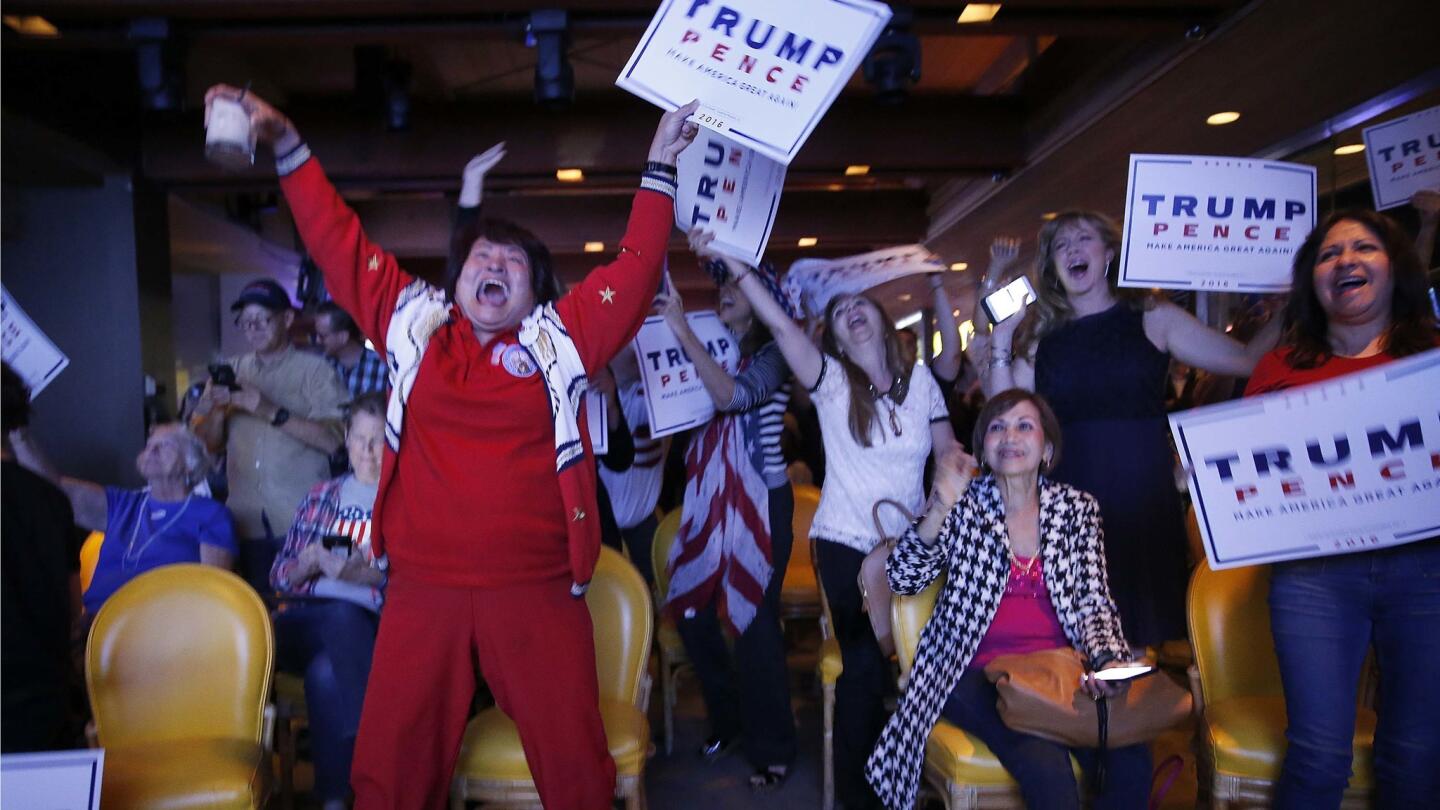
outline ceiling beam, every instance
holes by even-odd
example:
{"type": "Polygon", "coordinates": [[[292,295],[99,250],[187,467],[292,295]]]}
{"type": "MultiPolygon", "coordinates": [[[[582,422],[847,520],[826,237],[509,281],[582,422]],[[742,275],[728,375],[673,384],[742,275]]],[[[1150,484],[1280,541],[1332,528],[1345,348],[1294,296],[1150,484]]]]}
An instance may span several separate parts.
{"type": "MultiPolygon", "coordinates": [[[[600,104],[579,105],[562,114],[547,113],[526,102],[469,103],[414,110],[410,132],[385,133],[377,116],[361,117],[348,106],[294,101],[286,109],[338,184],[374,188],[456,188],[460,170],[470,157],[498,141],[507,140],[508,155],[493,176],[498,188],[510,181],[552,181],[556,167],[577,167],[602,180],[607,174],[627,178],[637,172],[660,116],[658,109],[623,94],[600,104]]],[[[793,165],[793,172],[839,175],[848,164],[867,163],[875,173],[988,173],[1017,167],[1022,155],[1023,110],[1018,99],[953,97],[917,97],[890,109],[867,99],[841,100],[823,120],[793,165]]],[[[203,131],[199,114],[150,121],[143,138],[143,174],[154,182],[174,186],[241,188],[273,184],[273,170],[268,156],[258,157],[256,169],[236,174],[225,172],[202,158],[203,131]]]]}

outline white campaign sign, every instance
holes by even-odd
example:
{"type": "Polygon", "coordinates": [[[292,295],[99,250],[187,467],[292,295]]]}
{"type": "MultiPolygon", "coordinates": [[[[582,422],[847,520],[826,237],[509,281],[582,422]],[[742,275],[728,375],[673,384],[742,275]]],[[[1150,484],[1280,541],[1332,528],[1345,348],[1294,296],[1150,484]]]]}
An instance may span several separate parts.
{"type": "Polygon", "coordinates": [[[676,221],[683,232],[698,226],[714,232],[715,238],[710,247],[718,253],[751,266],[758,265],[764,253],[775,219],[786,173],[785,165],[709,129],[702,128],[694,143],[680,154],[678,165],[678,191],[676,199],[676,221]]]}
{"type": "MultiPolygon", "coordinates": [[[[662,316],[650,316],[643,323],[633,342],[651,427],[651,436],[655,439],[702,425],[715,415],[714,405],[693,365],[662,316]]],[[[710,354],[732,375],[738,370],[739,348],[733,336],[715,312],[687,312],[687,321],[698,339],[707,346],[710,354]]]]}
{"type": "Polygon", "coordinates": [[[3,340],[0,344],[0,353],[5,361],[29,386],[32,399],[67,367],[69,360],[48,337],[34,323],[6,289],[0,288],[3,292],[3,300],[0,304],[0,328],[3,332],[3,340]]]}
{"type": "Polygon", "coordinates": [[[892,15],[888,5],[870,0],[664,0],[616,82],[618,86],[670,111],[696,98],[702,102],[694,120],[788,165],[864,58],[892,15]]]}
{"type": "Polygon", "coordinates": [[[804,259],[794,262],[785,275],[784,290],[809,318],[821,316],[829,301],[836,295],[860,293],[886,282],[906,276],[947,272],[947,265],[923,245],[914,244],[879,250],[853,256],[830,260],[804,259]]]}
{"type": "Polygon", "coordinates": [[[1289,289],[1293,255],[1316,223],[1316,171],[1313,166],[1229,157],[1135,154],[1130,157],[1119,286],[1240,292],[1275,292],[1289,289]]]}
{"type": "Polygon", "coordinates": [[[1374,202],[1378,211],[1407,204],[1415,192],[1426,189],[1440,189],[1440,106],[1424,110],[1364,129],[1362,133],[1365,145],[1374,202]]]}
{"type": "Polygon", "coordinates": [[[99,808],[104,759],[104,749],[87,749],[82,750],[0,755],[0,806],[7,810],[95,810],[99,808]]]}
{"type": "Polygon", "coordinates": [[[1217,569],[1368,550],[1440,536],[1440,415],[1436,392],[1440,392],[1440,353],[1437,349],[1344,377],[1253,398],[1171,414],[1170,425],[1187,472],[1209,563],[1217,569]]]}

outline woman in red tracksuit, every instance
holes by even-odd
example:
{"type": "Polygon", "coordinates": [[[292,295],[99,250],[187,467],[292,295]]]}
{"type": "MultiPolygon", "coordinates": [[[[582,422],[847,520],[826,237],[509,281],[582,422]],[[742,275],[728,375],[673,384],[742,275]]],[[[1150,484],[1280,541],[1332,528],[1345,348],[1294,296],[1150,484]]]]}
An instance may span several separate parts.
{"type": "Polygon", "coordinates": [[[570,347],[572,384],[601,368],[631,339],[650,307],[672,228],[675,157],[694,138],[695,126],[686,122],[696,103],[662,116],[618,256],[559,298],[548,251],[531,233],[509,223],[477,219],[442,292],[413,278],[369,239],[284,115],[252,94],[217,85],[206,96],[236,98],[246,109],[259,140],[275,147],[280,182],[306,248],[323,272],[327,288],[387,359],[395,386],[387,419],[387,445],[373,519],[376,552],[390,555],[391,576],[351,770],[357,808],[444,807],[474,689],[476,660],[501,709],[515,721],[541,799],[548,808],[603,808],[611,805],[615,775],[598,709],[592,626],[582,595],[599,553],[594,464],[573,462],[589,441],[583,429],[567,449],[557,438],[566,434],[553,384],[551,340],[544,335],[538,357],[521,325],[548,311],[553,337],[570,347]],[[413,316],[428,301],[437,308],[413,316]]]}

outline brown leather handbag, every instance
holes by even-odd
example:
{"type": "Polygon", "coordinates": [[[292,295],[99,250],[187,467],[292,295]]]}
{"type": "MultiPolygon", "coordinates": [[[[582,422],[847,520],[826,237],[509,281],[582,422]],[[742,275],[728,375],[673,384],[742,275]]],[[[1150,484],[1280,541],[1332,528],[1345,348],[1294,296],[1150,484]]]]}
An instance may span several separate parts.
{"type": "Polygon", "coordinates": [[[880,518],[881,508],[886,504],[893,506],[905,516],[908,524],[915,519],[905,506],[891,499],[881,499],[872,506],[872,519],[882,542],[862,560],[858,580],[858,584],[866,611],[879,646],[887,657],[895,654],[896,650],[893,634],[890,608],[893,592],[889,584],[886,568],[889,555],[898,539],[887,535],[880,518]]]}
{"type": "Polygon", "coordinates": [[[1122,747],[1152,740],[1161,733],[1183,722],[1192,711],[1191,693],[1162,671],[1128,682],[1125,689],[1116,696],[1096,701],[1077,686],[1086,668],[1081,654],[1074,649],[1063,648],[1018,655],[999,656],[984,667],[985,677],[997,686],[997,708],[1003,721],[1012,729],[1070,746],[1087,748],[1122,747]]]}

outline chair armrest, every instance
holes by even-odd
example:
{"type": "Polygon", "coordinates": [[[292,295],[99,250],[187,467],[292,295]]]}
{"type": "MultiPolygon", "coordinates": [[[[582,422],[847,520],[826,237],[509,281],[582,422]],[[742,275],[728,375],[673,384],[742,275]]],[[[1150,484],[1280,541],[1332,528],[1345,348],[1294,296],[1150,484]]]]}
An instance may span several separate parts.
{"type": "Polygon", "coordinates": [[[1203,718],[1204,710],[1204,705],[1203,688],[1199,670],[1197,665],[1192,664],[1187,668],[1194,713],[1197,718],[1203,718]]]}
{"type": "Polygon", "coordinates": [[[277,712],[276,707],[273,703],[267,703],[263,711],[262,718],[261,741],[262,749],[267,752],[272,752],[274,748],[274,738],[277,712]]]}

